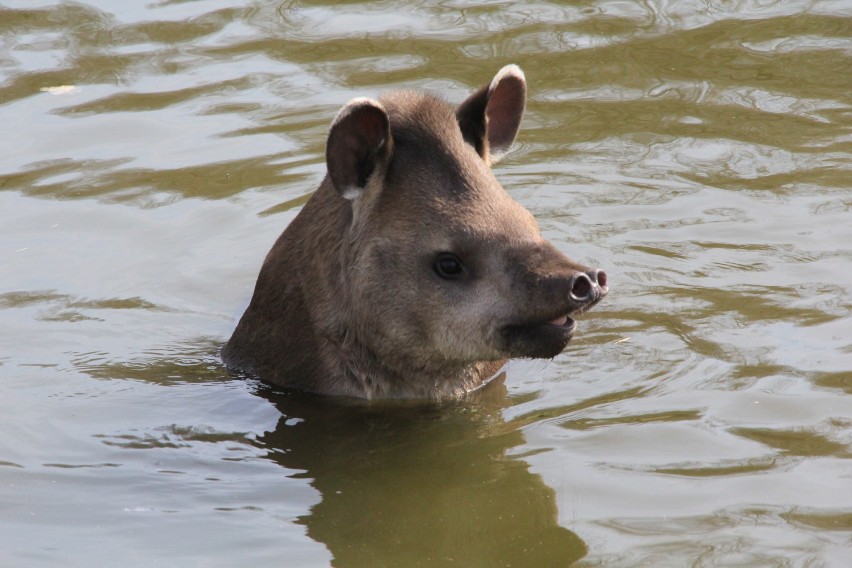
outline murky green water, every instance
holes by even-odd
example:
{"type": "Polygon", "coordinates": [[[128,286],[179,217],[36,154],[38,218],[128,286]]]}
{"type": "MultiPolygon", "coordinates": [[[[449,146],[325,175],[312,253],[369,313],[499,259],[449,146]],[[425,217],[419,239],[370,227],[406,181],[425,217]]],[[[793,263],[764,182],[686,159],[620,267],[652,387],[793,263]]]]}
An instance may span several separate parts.
{"type": "Polygon", "coordinates": [[[852,548],[852,356],[850,313],[852,238],[852,2],[838,2],[398,2],[82,1],[0,0],[0,563],[4,566],[566,566],[847,566],[852,548]],[[402,405],[366,407],[278,393],[225,372],[216,354],[248,300],[262,257],[322,177],[325,130],[338,107],[350,98],[400,87],[428,88],[456,101],[512,61],[526,70],[532,96],[517,147],[495,170],[509,192],[537,216],[547,237],[571,257],[607,269],[613,292],[587,319],[567,352],[552,362],[515,362],[501,384],[474,400],[444,406],[402,405]]]}

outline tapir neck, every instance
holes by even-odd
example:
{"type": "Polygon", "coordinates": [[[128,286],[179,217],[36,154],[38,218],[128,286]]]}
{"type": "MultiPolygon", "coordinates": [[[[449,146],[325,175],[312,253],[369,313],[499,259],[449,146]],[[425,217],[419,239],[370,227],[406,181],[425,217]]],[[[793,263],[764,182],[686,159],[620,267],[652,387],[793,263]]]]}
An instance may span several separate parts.
{"type": "Polygon", "coordinates": [[[336,351],[342,363],[342,368],[352,395],[370,399],[398,398],[453,399],[481,387],[494,377],[504,364],[505,360],[482,362],[470,364],[451,364],[435,365],[428,368],[420,366],[403,370],[391,367],[348,332],[341,339],[336,351]]]}

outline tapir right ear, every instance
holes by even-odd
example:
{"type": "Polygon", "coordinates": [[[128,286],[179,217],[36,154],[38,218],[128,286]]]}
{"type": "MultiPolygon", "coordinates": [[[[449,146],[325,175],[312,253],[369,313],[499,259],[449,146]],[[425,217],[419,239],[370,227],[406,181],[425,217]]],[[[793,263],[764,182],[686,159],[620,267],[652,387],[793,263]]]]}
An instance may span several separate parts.
{"type": "Polygon", "coordinates": [[[494,164],[507,153],[516,137],[525,108],[526,94],[526,82],[524,74],[520,68],[515,65],[507,65],[500,70],[491,82],[474,93],[458,107],[456,114],[458,122],[464,138],[488,164],[494,164]]]}
{"type": "Polygon", "coordinates": [[[331,126],[326,149],[326,159],[328,172],[333,186],[346,199],[355,199],[363,193],[372,175],[383,170],[391,155],[392,143],[388,116],[380,102],[369,98],[356,98],[347,103],[338,113],[331,126]]]}

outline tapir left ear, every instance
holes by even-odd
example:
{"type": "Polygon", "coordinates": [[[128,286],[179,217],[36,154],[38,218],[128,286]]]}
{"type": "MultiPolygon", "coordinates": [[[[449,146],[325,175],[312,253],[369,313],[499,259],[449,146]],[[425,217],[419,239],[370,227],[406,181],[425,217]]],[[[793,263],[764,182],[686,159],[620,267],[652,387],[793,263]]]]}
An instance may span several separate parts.
{"type": "Polygon", "coordinates": [[[472,145],[483,159],[490,164],[496,163],[510,148],[516,137],[525,108],[526,92],[526,83],[523,71],[516,65],[507,65],[500,70],[491,82],[474,93],[457,108],[456,116],[465,141],[472,145]]]}
{"type": "Polygon", "coordinates": [[[326,147],[326,159],[329,176],[334,187],[342,196],[350,200],[361,196],[372,176],[383,174],[392,152],[392,143],[388,115],[380,102],[369,98],[356,98],[347,103],[339,112],[332,123],[326,147]]]}

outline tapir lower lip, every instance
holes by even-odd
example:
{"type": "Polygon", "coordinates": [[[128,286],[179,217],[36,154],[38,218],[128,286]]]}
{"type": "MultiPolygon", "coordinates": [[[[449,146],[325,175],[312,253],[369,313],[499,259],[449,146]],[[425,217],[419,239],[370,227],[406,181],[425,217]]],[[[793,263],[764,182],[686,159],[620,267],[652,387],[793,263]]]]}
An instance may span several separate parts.
{"type": "Polygon", "coordinates": [[[577,322],[569,316],[565,315],[557,318],[542,325],[558,328],[564,331],[567,331],[573,334],[577,326],[577,322]]]}

